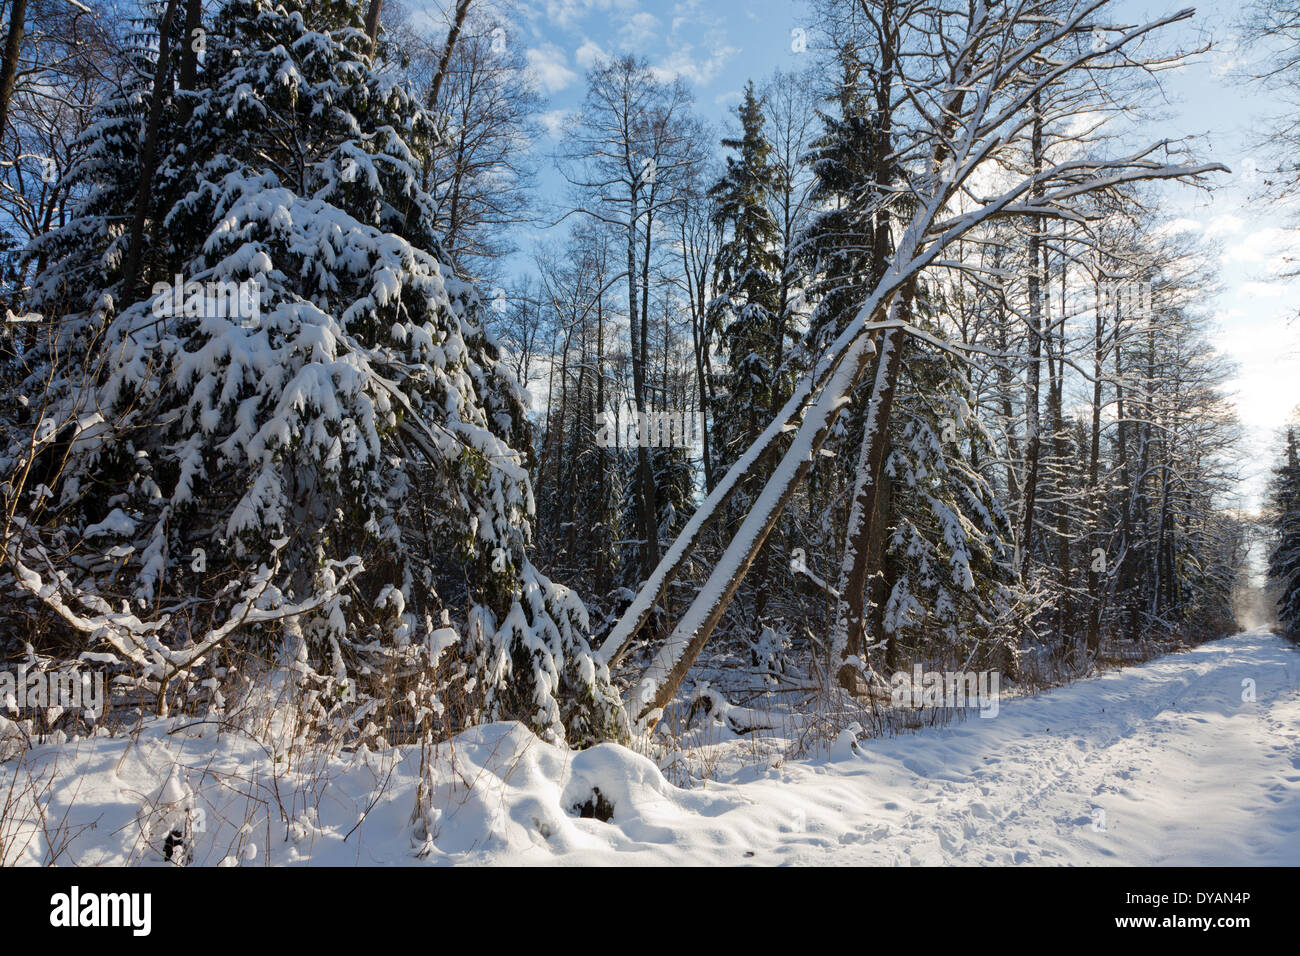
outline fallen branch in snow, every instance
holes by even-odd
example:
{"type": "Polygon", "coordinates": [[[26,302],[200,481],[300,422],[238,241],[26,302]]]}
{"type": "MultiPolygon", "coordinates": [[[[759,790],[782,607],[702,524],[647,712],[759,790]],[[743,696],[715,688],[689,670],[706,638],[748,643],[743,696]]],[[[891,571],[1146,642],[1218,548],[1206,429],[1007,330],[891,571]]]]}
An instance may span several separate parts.
{"type": "Polygon", "coordinates": [[[686,721],[688,725],[698,713],[726,723],[731,732],[742,736],[758,730],[778,730],[789,720],[788,715],[782,715],[731,704],[721,693],[713,689],[705,682],[696,689],[688,709],[686,721]]]}

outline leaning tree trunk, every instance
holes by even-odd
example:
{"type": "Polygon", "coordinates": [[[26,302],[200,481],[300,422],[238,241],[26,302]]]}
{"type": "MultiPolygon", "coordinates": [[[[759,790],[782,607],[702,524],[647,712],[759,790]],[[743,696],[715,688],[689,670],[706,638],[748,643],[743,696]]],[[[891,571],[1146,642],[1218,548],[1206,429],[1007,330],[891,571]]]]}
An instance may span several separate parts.
{"type": "Polygon", "coordinates": [[[472,0],[458,0],[453,18],[453,22],[448,34],[431,86],[427,104],[427,108],[431,111],[437,108],[440,95],[440,91],[450,64],[450,60],[455,48],[472,0]]]}
{"type": "MultiPolygon", "coordinates": [[[[428,112],[435,114],[439,103],[441,91],[462,28],[472,0],[458,0],[450,29],[431,83],[425,107],[428,112]]],[[[413,226],[413,218],[418,207],[407,198],[404,216],[406,228],[410,230],[413,226]]],[[[432,166],[431,154],[425,156],[423,167],[422,182],[427,189],[432,166]]],[[[446,131],[446,124],[435,116],[438,140],[442,141],[446,131]]]]}
{"type": "MultiPolygon", "coordinates": [[[[676,691],[731,602],[738,587],[791,497],[811,466],[843,406],[865,370],[875,349],[865,327],[860,326],[815,404],[809,410],[792,443],[770,478],[768,486],[742,523],[711,575],[633,691],[629,709],[638,729],[649,730],[676,691]]],[[[872,320],[878,316],[880,299],[897,291],[898,280],[880,286],[865,310],[872,320]]],[[[891,323],[898,319],[899,301],[896,297],[890,311],[891,323]]]]}
{"type": "Polygon", "coordinates": [[[748,474],[761,465],[763,458],[773,453],[780,437],[792,429],[812,397],[823,387],[842,360],[849,341],[845,339],[831,348],[814,370],[804,375],[775,419],[716,483],[700,506],[695,511],[651,575],[643,583],[636,596],[600,648],[600,657],[611,666],[617,664],[666,592],[669,584],[684,565],[709,523],[725,510],[732,497],[748,474]]]}
{"type": "Polygon", "coordinates": [[[799,436],[773,475],[769,488],[746,518],[705,585],[634,691],[633,715],[639,727],[651,727],[681,683],[725,611],[758,552],[800,482],[812,465],[814,453],[830,430],[840,405],[836,397],[847,393],[860,376],[872,351],[866,336],[856,339],[847,361],[842,364],[799,432],[799,436]]]}

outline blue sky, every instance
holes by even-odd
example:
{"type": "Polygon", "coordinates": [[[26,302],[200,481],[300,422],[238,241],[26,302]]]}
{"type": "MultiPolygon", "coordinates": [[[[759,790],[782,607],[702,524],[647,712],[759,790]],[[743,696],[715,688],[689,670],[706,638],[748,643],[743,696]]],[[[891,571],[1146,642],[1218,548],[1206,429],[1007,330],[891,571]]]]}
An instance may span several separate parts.
{"type": "MultiPolygon", "coordinates": [[[[1143,125],[1143,137],[1194,135],[1200,155],[1227,164],[1234,173],[1217,177],[1220,187],[1210,194],[1184,187],[1169,187],[1165,209],[1180,227],[1218,242],[1223,291],[1211,305],[1217,320],[1216,345],[1240,367],[1231,385],[1248,438],[1244,461],[1246,505],[1255,505],[1270,463],[1274,434],[1300,401],[1300,323],[1292,319],[1300,310],[1300,282],[1278,280],[1278,250],[1289,245],[1300,257],[1300,235],[1286,227],[1297,212],[1257,200],[1258,172],[1266,164],[1250,147],[1270,106],[1266,93],[1237,83],[1233,74],[1260,54],[1237,46],[1234,26],[1242,3],[1232,0],[1202,6],[1193,20],[1170,30],[1170,39],[1188,49],[1213,42],[1214,48],[1180,69],[1161,74],[1167,99],[1161,121],[1143,125]]],[[[603,54],[634,52],[666,75],[682,75],[694,93],[699,113],[719,127],[726,125],[747,79],[762,80],[775,69],[802,69],[812,64],[812,52],[798,52],[798,30],[806,31],[810,47],[815,37],[808,6],[788,0],[680,0],[531,0],[505,5],[506,0],[483,0],[496,4],[516,43],[521,44],[547,102],[540,119],[553,135],[564,115],[582,102],[586,69],[603,54]]],[[[1134,1],[1118,3],[1109,19],[1137,24],[1184,7],[1188,4],[1134,1]]],[[[413,0],[413,6],[443,23],[438,0],[413,0]]],[[[562,184],[543,159],[542,190],[561,190],[562,184]]],[[[556,146],[553,138],[541,146],[547,154],[556,146]]]]}
{"type": "MultiPolygon", "coordinates": [[[[1182,42],[1189,47],[1213,42],[1213,49],[1179,70],[1165,74],[1162,81],[1169,99],[1166,120],[1146,135],[1195,135],[1201,155],[1229,166],[1233,174],[1214,177],[1218,187],[1210,193],[1179,187],[1167,187],[1165,213],[1178,219],[1177,225],[1211,238],[1219,246],[1218,262],[1223,291],[1211,305],[1217,320],[1216,346],[1239,366],[1232,387],[1247,438],[1242,465],[1249,505],[1256,505],[1272,461],[1275,435],[1300,400],[1300,281],[1279,279],[1284,252],[1300,259],[1300,234],[1290,227],[1300,215],[1294,204],[1288,209],[1260,198],[1261,169],[1267,169],[1267,158],[1256,153],[1255,144],[1266,129],[1266,117],[1278,107],[1265,90],[1239,82],[1237,74],[1260,60],[1261,49],[1242,49],[1234,28],[1244,4],[1234,1],[1202,4],[1190,25],[1178,28],[1182,42]]],[[[1135,23],[1181,7],[1186,4],[1135,2],[1119,6],[1135,23]]]]}

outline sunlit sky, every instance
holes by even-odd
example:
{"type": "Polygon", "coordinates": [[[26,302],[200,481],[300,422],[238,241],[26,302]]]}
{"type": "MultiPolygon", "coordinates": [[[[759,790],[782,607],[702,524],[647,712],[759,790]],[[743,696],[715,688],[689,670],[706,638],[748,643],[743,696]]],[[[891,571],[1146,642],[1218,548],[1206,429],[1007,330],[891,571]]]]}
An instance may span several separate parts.
{"type": "MultiPolygon", "coordinates": [[[[1164,211],[1182,227],[1217,241],[1222,291],[1209,306],[1216,317],[1215,343],[1238,367],[1231,385],[1244,428],[1242,506],[1255,508],[1270,466],[1277,432],[1300,400],[1300,281],[1278,279],[1284,253],[1300,256],[1300,233],[1287,228],[1297,212],[1258,199],[1261,171],[1268,163],[1251,148],[1272,105],[1265,91],[1241,83],[1237,74],[1261,54],[1258,49],[1242,50],[1235,40],[1240,0],[1202,5],[1193,19],[1169,29],[1167,42],[1191,49],[1213,43],[1212,50],[1161,76],[1166,98],[1162,120],[1143,127],[1146,137],[1195,135],[1199,155],[1228,165],[1233,173],[1216,176],[1217,188],[1210,193],[1181,186],[1168,187],[1164,211]]],[[[525,0],[499,10],[515,42],[520,43],[547,102],[539,119],[549,134],[540,149],[549,154],[563,118],[582,102],[585,71],[605,53],[635,52],[666,76],[678,74],[691,86],[699,114],[721,127],[734,121],[732,111],[748,78],[760,82],[775,69],[804,69],[812,64],[813,23],[808,6],[787,0],[685,0],[676,3],[651,0],[525,0]],[[807,34],[810,50],[799,53],[800,30],[807,34]]],[[[1109,22],[1144,23],[1188,4],[1134,1],[1116,4],[1109,22]]],[[[417,15],[445,24],[438,0],[409,0],[417,15]]],[[[543,157],[540,189],[558,198],[563,185],[543,157]]],[[[522,238],[521,253],[526,256],[533,242],[556,235],[556,230],[536,230],[522,238]]]]}

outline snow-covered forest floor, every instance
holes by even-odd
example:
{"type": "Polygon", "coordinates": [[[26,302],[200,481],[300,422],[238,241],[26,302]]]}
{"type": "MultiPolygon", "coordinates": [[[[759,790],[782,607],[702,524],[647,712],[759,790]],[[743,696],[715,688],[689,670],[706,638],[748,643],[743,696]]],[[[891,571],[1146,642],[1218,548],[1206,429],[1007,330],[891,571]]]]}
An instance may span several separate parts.
{"type": "Polygon", "coordinates": [[[186,805],[191,810],[193,862],[208,865],[465,863],[538,864],[1126,864],[1293,864],[1300,859],[1300,657],[1292,644],[1257,629],[1031,697],[1006,700],[994,719],[971,718],[910,735],[839,743],[820,759],[752,758],[779,750],[789,741],[727,738],[702,747],[714,747],[713,778],[687,790],[673,786],[651,759],[609,743],[576,752],[544,743],[517,723],[496,723],[468,730],[440,747],[422,776],[420,749],[289,755],[186,718],[152,720],[135,734],[40,746],[4,767],[0,841],[11,862],[165,865],[146,837],[186,805]],[[422,783],[433,826],[431,842],[414,839],[411,821],[422,783]],[[580,817],[574,807],[592,801],[593,788],[613,807],[609,821],[580,817]]]}
{"type": "MultiPolygon", "coordinates": [[[[1116,0],[819,0],[738,11],[720,1],[595,4],[374,0],[14,0],[0,16],[0,756],[0,865],[796,864],[1259,864],[1300,862],[1300,369],[1300,172],[1293,104],[1300,98],[1300,0],[1245,0],[1215,15],[1116,0]]],[[[122,901],[93,893],[84,923],[73,885],[51,928],[101,928],[122,901]]]]}

